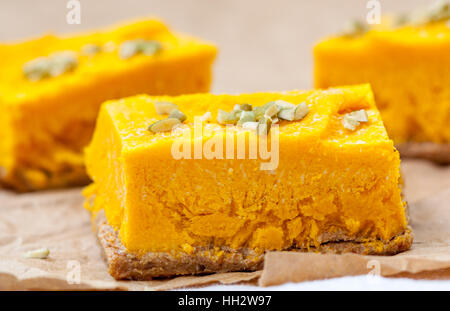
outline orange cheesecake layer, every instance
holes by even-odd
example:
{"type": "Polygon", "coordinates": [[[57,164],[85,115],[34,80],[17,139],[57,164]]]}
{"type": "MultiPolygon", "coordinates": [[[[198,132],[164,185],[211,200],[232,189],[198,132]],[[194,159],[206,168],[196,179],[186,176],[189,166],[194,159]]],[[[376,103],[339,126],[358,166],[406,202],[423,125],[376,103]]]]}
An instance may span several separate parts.
{"type": "Polygon", "coordinates": [[[319,42],[314,48],[315,70],[315,87],[322,88],[363,83],[370,83],[373,89],[376,102],[389,135],[397,145],[409,142],[432,142],[438,144],[450,144],[450,60],[448,56],[450,49],[450,29],[446,21],[427,24],[409,25],[396,28],[387,25],[378,27],[360,35],[330,37],[319,42]]]}
{"type": "Polygon", "coordinates": [[[269,250],[316,247],[331,241],[351,241],[370,244],[381,254],[384,244],[406,231],[405,203],[401,199],[399,156],[387,134],[375,105],[372,93],[368,85],[319,91],[298,91],[233,95],[198,94],[175,97],[138,96],[105,103],[101,109],[93,139],[86,151],[86,165],[93,184],[85,189],[86,205],[94,217],[103,209],[109,225],[119,234],[120,241],[130,253],[167,252],[174,254],[189,254],[201,248],[216,248],[216,256],[220,257],[224,248],[253,250],[257,254],[269,250]],[[216,119],[219,108],[230,112],[236,104],[250,104],[257,107],[276,100],[283,100],[293,104],[305,103],[310,111],[303,119],[296,121],[280,120],[267,136],[269,146],[274,150],[276,136],[270,134],[278,131],[279,160],[276,167],[270,170],[262,170],[260,165],[269,161],[260,157],[249,159],[249,147],[252,142],[260,143],[262,138],[238,126],[231,126],[231,131],[224,132],[225,126],[217,123],[216,119]],[[187,117],[182,126],[172,131],[154,133],[148,130],[149,125],[168,117],[155,112],[155,103],[168,102],[175,104],[187,117]],[[347,114],[362,110],[367,113],[368,120],[352,130],[343,126],[347,114]],[[173,149],[181,143],[191,147],[190,158],[175,159],[173,149]],[[246,157],[238,160],[237,143],[241,138],[246,140],[246,157]],[[209,112],[212,116],[210,123],[194,124],[194,118],[209,112]],[[218,151],[211,160],[205,152],[213,143],[215,152],[223,147],[223,160],[218,151]],[[235,149],[227,155],[226,139],[232,137],[235,149]],[[203,147],[203,157],[194,159],[196,143],[203,147]],[[203,132],[200,136],[194,136],[195,127],[203,132]]]}
{"type": "MultiPolygon", "coordinates": [[[[3,61],[0,70],[0,121],[3,127],[0,133],[0,177],[3,184],[21,191],[88,183],[83,162],[82,150],[91,139],[100,104],[106,100],[142,93],[161,95],[175,95],[187,93],[208,92],[211,80],[211,67],[216,54],[216,47],[188,36],[173,33],[162,23],[156,20],[145,20],[102,31],[67,37],[58,37],[50,35],[24,42],[0,45],[0,55],[3,61]],[[62,54],[69,54],[69,64],[53,64],[52,74],[29,73],[30,69],[44,71],[45,60],[62,54]],[[146,41],[154,50],[133,53],[123,46],[134,40],[146,41]]],[[[68,61],[64,57],[59,61],[68,61]]]]}

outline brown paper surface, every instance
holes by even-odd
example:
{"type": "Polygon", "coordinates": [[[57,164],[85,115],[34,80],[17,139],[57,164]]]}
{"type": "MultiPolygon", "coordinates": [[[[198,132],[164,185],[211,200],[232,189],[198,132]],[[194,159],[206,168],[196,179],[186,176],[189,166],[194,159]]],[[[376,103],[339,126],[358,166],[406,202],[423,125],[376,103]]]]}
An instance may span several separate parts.
{"type": "Polygon", "coordinates": [[[242,272],[182,277],[145,282],[125,281],[116,281],[109,275],[99,246],[92,230],[88,213],[82,207],[83,199],[79,189],[65,190],[26,194],[17,194],[6,191],[0,191],[0,290],[17,290],[30,289],[53,290],[57,289],[134,290],[162,290],[219,283],[228,284],[242,282],[254,282],[261,276],[259,283],[264,286],[284,283],[290,281],[302,281],[348,275],[366,274],[378,268],[382,276],[396,276],[440,278],[445,277],[450,278],[450,167],[440,167],[421,161],[410,161],[403,162],[403,169],[406,185],[406,194],[410,203],[412,224],[415,236],[415,242],[412,250],[392,257],[349,255],[328,255],[301,253],[275,252],[267,254],[264,270],[251,273],[242,272]],[[45,247],[51,251],[48,259],[25,259],[24,255],[26,251],[45,247]],[[79,276],[80,284],[76,284],[79,276]]]}
{"type": "Polygon", "coordinates": [[[241,272],[216,274],[197,277],[188,276],[165,280],[157,280],[146,282],[115,281],[108,273],[106,264],[103,259],[101,250],[91,226],[89,214],[82,206],[83,199],[80,188],[42,193],[23,194],[19,195],[4,191],[0,193],[0,290],[21,290],[25,289],[54,290],[58,289],[65,290],[161,290],[184,287],[205,285],[211,283],[221,283],[226,284],[256,280],[261,272],[245,273],[241,272]],[[27,251],[45,247],[51,251],[48,259],[26,259],[23,254],[27,251]],[[76,275],[80,276],[80,284],[70,284],[77,280],[76,275]]]}

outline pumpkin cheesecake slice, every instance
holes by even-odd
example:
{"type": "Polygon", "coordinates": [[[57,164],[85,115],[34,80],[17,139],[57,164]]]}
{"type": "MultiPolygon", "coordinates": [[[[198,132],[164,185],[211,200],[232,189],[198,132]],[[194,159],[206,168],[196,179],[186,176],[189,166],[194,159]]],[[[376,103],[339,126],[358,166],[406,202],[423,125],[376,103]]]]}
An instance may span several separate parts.
{"type": "Polygon", "coordinates": [[[353,28],[341,34],[327,38],[318,43],[314,48],[315,70],[315,87],[321,88],[364,83],[370,83],[373,89],[376,102],[389,135],[394,141],[403,156],[427,158],[440,163],[450,163],[450,76],[449,72],[450,62],[448,55],[450,51],[450,1],[442,1],[427,9],[400,16],[386,16],[381,25],[371,28],[361,23],[354,24],[353,28]]]}
{"type": "Polygon", "coordinates": [[[174,33],[162,22],[155,20],[144,20],[109,29],[67,37],[47,35],[37,39],[11,44],[0,44],[2,63],[0,70],[0,120],[2,127],[0,134],[0,184],[21,191],[26,191],[85,184],[89,182],[83,163],[82,151],[91,139],[100,104],[106,100],[143,93],[158,95],[175,95],[189,93],[208,92],[211,79],[211,67],[216,54],[216,47],[188,36],[174,33]]]}
{"type": "Polygon", "coordinates": [[[197,94],[174,97],[153,97],[144,95],[106,102],[101,109],[93,139],[86,151],[86,166],[93,183],[85,189],[86,203],[108,262],[111,275],[118,279],[148,280],[153,277],[261,269],[265,251],[278,250],[373,254],[393,254],[409,249],[412,240],[401,192],[399,155],[387,135],[368,85],[318,91],[298,91],[236,95],[197,94]]]}

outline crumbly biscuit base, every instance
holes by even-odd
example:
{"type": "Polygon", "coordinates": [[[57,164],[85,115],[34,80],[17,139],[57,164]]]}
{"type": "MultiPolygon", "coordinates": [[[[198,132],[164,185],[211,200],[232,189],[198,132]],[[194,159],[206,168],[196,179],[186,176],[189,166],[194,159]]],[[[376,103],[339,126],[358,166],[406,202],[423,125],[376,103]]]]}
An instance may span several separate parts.
{"type": "Polygon", "coordinates": [[[445,143],[441,144],[429,142],[409,142],[398,145],[397,148],[403,158],[420,158],[425,159],[441,164],[450,164],[450,143],[445,143]]]}
{"type": "MultiPolygon", "coordinates": [[[[117,234],[112,227],[108,225],[103,212],[96,217],[95,224],[99,241],[103,249],[109,269],[110,274],[116,279],[149,280],[156,277],[168,277],[180,275],[192,275],[238,271],[254,271],[262,269],[264,260],[264,253],[257,253],[248,248],[237,250],[222,248],[220,254],[212,247],[195,248],[192,253],[173,253],[151,252],[139,255],[128,252],[122,244],[117,234]]],[[[337,238],[329,240],[318,247],[312,247],[300,249],[289,249],[289,251],[296,251],[303,252],[310,251],[326,253],[346,253],[350,252],[367,255],[392,255],[409,249],[412,245],[413,237],[411,229],[408,227],[406,231],[385,243],[380,240],[359,242],[353,241],[343,241],[337,238]]],[[[331,234],[328,238],[332,238],[331,234]]]]}

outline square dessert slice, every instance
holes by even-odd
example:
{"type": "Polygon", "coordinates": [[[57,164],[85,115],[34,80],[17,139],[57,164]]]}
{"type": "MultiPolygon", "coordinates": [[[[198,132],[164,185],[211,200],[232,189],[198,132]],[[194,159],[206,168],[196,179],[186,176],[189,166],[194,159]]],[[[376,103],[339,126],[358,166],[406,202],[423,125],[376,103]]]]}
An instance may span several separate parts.
{"type": "Polygon", "coordinates": [[[336,252],[354,252],[364,254],[394,254],[409,248],[412,241],[401,193],[399,155],[387,135],[368,85],[319,91],[298,91],[236,95],[221,95],[203,94],[163,97],[138,96],[105,103],[101,109],[93,139],[86,151],[86,166],[94,183],[85,189],[86,207],[90,211],[108,262],[110,273],[117,279],[148,279],[152,277],[259,269],[262,265],[265,251],[278,250],[336,252]]]}
{"type": "Polygon", "coordinates": [[[402,19],[391,16],[385,18],[383,24],[371,29],[361,24],[355,24],[353,31],[325,39],[317,44],[314,49],[315,67],[315,87],[322,88],[364,83],[370,83],[373,89],[376,103],[381,114],[389,136],[393,139],[401,154],[407,156],[428,158],[437,162],[450,163],[450,59],[447,55],[450,51],[450,30],[448,22],[450,17],[449,0],[440,7],[433,7],[424,11],[420,18],[402,16],[402,19]]]}
{"type": "Polygon", "coordinates": [[[106,100],[143,93],[158,95],[175,95],[187,93],[208,92],[211,79],[211,68],[216,52],[216,47],[187,36],[173,33],[161,22],[154,20],[145,20],[102,31],[67,37],[47,35],[37,39],[19,43],[0,45],[0,54],[2,61],[0,72],[0,120],[2,127],[0,134],[0,183],[20,191],[27,191],[89,183],[84,167],[82,150],[91,139],[100,104],[106,100]]]}

